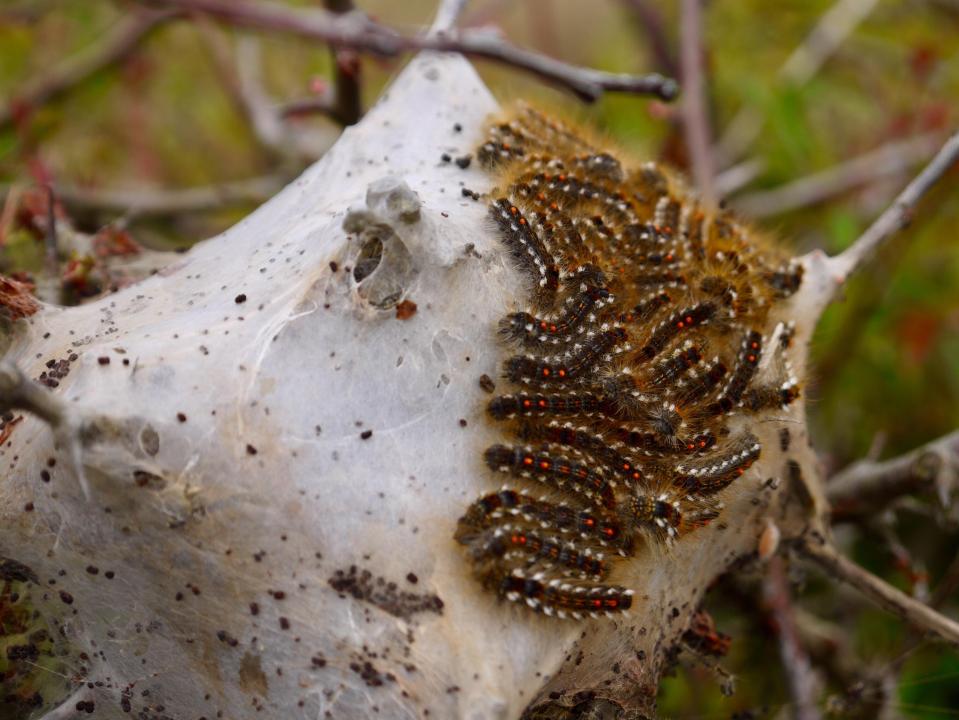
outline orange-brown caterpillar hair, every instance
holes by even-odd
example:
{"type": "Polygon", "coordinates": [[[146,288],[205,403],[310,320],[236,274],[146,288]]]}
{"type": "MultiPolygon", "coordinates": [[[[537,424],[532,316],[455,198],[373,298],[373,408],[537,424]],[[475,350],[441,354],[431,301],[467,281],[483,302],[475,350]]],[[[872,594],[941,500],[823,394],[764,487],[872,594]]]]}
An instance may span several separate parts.
{"type": "Polygon", "coordinates": [[[774,342],[769,310],[800,287],[801,267],[786,260],[728,213],[705,211],[672,172],[651,163],[632,164],[534,109],[522,105],[509,117],[492,123],[477,156],[498,178],[488,212],[505,246],[529,283],[528,306],[509,313],[500,322],[501,337],[515,353],[504,359],[504,374],[517,391],[491,400],[488,415],[503,429],[503,441],[484,451],[487,468],[510,478],[508,487],[475,501],[460,520],[455,538],[466,547],[471,570],[490,591],[546,614],[569,617],[619,613],[631,607],[633,590],[615,584],[615,559],[632,554],[640,541],[668,543],[715,519],[722,508],[716,495],[740,477],[760,455],[760,443],[747,431],[729,429],[732,418],[791,402],[799,395],[796,380],[787,374],[786,343],[774,342]],[[778,375],[759,377],[762,354],[773,352],[778,375]]]}

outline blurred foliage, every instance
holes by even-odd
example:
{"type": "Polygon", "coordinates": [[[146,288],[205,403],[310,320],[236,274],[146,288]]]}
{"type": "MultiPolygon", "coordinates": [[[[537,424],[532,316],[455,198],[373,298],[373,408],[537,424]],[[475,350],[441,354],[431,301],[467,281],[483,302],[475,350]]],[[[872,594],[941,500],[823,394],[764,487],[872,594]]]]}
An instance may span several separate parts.
{"type": "MultiPolygon", "coordinates": [[[[717,135],[743,107],[756,112],[765,125],[748,152],[764,162],[763,172],[743,192],[778,186],[897,140],[928,131],[946,132],[959,124],[959,4],[953,0],[883,0],[806,85],[784,84],[777,71],[833,2],[829,0],[712,0],[706,9],[706,59],[713,126],[717,135]]],[[[882,456],[894,456],[959,426],[959,195],[955,170],[922,205],[910,230],[847,288],[846,299],[828,310],[812,349],[819,370],[807,388],[815,443],[829,468],[839,468],[879,444],[882,456]]],[[[175,22],[152,34],[133,56],[0,132],[0,183],[29,183],[49,177],[77,187],[171,189],[205,185],[298,169],[259,144],[232,99],[211,47],[211,36],[230,43],[235,34],[206,23],[175,22]]],[[[677,3],[661,0],[582,2],[575,0],[473,0],[463,23],[499,25],[513,42],[580,64],[624,72],[664,71],[676,63],[677,3]],[[660,52],[633,8],[640,3],[662,18],[660,52]]],[[[708,670],[682,666],[664,684],[660,700],[663,717],[777,717],[788,698],[773,636],[761,613],[758,587],[747,584],[733,593],[719,586],[707,601],[721,630],[733,636],[733,652],[723,663],[739,676],[737,695],[724,699],[708,670]]],[[[912,636],[897,621],[811,576],[801,593],[803,605],[850,632],[865,675],[905,661],[896,709],[904,717],[943,718],[959,713],[959,655],[924,642],[902,659],[912,636]]],[[[18,87],[103,37],[135,3],[122,0],[0,0],[0,98],[14,97],[18,87]]],[[[639,157],[685,163],[681,129],[673,107],[639,98],[611,95],[589,108],[513,69],[481,63],[480,71],[500,99],[523,97],[595,124],[639,157]]],[[[840,194],[826,202],[767,219],[763,224],[801,252],[817,247],[835,253],[856,238],[914,173],[914,169],[840,194]]],[[[276,101],[301,99],[332,76],[330,52],[294,37],[263,35],[264,81],[276,101]]],[[[158,247],[178,246],[225,229],[252,208],[244,206],[143,221],[75,207],[71,215],[90,232],[110,222],[128,223],[137,240],[158,247]]],[[[919,509],[899,512],[892,528],[934,585],[959,549],[957,531],[929,522],[919,509]]],[[[370,0],[359,4],[377,19],[411,33],[429,22],[434,2],[370,0]]],[[[884,543],[861,541],[855,557],[869,569],[909,589],[884,543]]],[[[363,102],[369,107],[401,63],[362,58],[363,102]]],[[[22,236],[0,251],[0,269],[38,271],[43,255],[22,236]]],[[[330,120],[307,116],[296,123],[336,131],[330,120]]],[[[848,689],[831,683],[828,691],[841,694],[848,689]]]]}

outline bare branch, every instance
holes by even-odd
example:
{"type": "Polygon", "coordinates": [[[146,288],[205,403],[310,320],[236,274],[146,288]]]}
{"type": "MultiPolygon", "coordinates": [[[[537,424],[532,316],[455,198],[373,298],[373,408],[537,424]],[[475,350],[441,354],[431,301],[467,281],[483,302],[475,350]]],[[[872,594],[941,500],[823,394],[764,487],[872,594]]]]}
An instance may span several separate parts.
{"type": "Polygon", "coordinates": [[[290,179],[282,175],[268,175],[250,179],[178,190],[147,189],[98,189],[78,187],[58,183],[54,185],[59,201],[70,207],[109,212],[137,216],[159,216],[208,211],[239,204],[263,202],[276,194],[290,179]]]}
{"type": "Polygon", "coordinates": [[[705,82],[703,69],[702,10],[702,0],[681,0],[680,44],[681,81],[684,88],[682,107],[683,123],[693,179],[705,205],[715,205],[714,171],[708,115],[705,94],[705,82]]]}
{"type": "Polygon", "coordinates": [[[65,447],[85,497],[89,500],[91,496],[89,484],[83,469],[80,436],[82,421],[76,411],[61,398],[30,379],[12,362],[3,359],[0,363],[0,414],[17,409],[27,411],[37,416],[50,426],[57,440],[65,447]]]}
{"type": "Polygon", "coordinates": [[[53,282],[58,282],[60,270],[59,263],[56,206],[57,198],[53,188],[48,184],[45,188],[47,195],[47,208],[45,238],[44,267],[46,273],[53,282]]]}
{"type": "MultiPolygon", "coordinates": [[[[356,123],[362,115],[359,59],[354,51],[331,48],[330,52],[334,70],[334,74],[330,102],[330,111],[328,115],[345,126],[356,123]]],[[[353,12],[355,8],[352,0],[324,0],[324,5],[331,13],[342,14],[353,12]]]]}
{"type": "MultiPolygon", "coordinates": [[[[811,80],[824,64],[841,46],[845,40],[871,12],[878,0],[838,0],[820,18],[817,24],[779,69],[779,78],[782,83],[796,87],[801,87],[811,80]]],[[[727,127],[717,145],[716,154],[722,166],[734,163],[758,137],[766,120],[755,108],[746,107],[737,113],[727,127]]]]}
{"type": "Polygon", "coordinates": [[[455,26],[463,12],[465,11],[468,0],[440,0],[435,19],[430,29],[430,31],[435,33],[451,29],[455,26]]]}
{"type": "Polygon", "coordinates": [[[805,539],[798,542],[797,548],[802,556],[812,561],[830,575],[850,585],[874,603],[925,633],[939,638],[954,647],[959,647],[959,624],[926,605],[912,598],[838,553],[832,545],[818,540],[805,539]]]}
{"type": "Polygon", "coordinates": [[[719,173],[715,178],[715,189],[718,197],[722,198],[733,194],[753,181],[766,168],[766,162],[761,158],[752,158],[743,161],[719,173]]]}
{"type": "Polygon", "coordinates": [[[17,366],[8,361],[0,361],[0,414],[16,409],[29,411],[39,417],[50,425],[55,427],[63,423],[67,412],[66,406],[61,399],[38,384],[29,380],[17,366]]]}
{"type": "Polygon", "coordinates": [[[6,104],[0,106],[0,129],[9,126],[21,112],[28,112],[50,102],[110,66],[119,63],[129,56],[153,30],[178,15],[178,11],[141,9],[128,15],[99,43],[64,61],[57,67],[43,72],[23,85],[6,104]]]}
{"type": "Polygon", "coordinates": [[[897,175],[928,158],[941,143],[941,135],[930,133],[898,142],[890,143],[870,152],[825,170],[788,183],[780,187],[742,196],[733,202],[737,210],[752,218],[761,218],[779,214],[823,202],[855,188],[873,183],[879,179],[897,175]]]}
{"type": "Polygon", "coordinates": [[[624,0],[624,4],[636,18],[636,24],[644,34],[648,42],[658,70],[670,76],[678,75],[679,71],[678,64],[668,40],[668,36],[663,19],[657,8],[647,0],[624,0]]]}
{"type": "Polygon", "coordinates": [[[832,506],[832,522],[849,521],[876,512],[902,496],[925,492],[934,489],[939,489],[942,502],[948,501],[943,495],[954,486],[959,470],[959,430],[900,457],[882,462],[866,461],[857,462],[836,475],[827,486],[827,496],[832,506]]]}
{"type": "Polygon", "coordinates": [[[430,50],[444,52],[457,52],[475,58],[482,58],[527,71],[545,81],[572,92],[584,101],[592,102],[608,91],[650,95],[666,100],[673,100],[679,92],[675,81],[656,74],[640,76],[612,73],[579,67],[511,45],[494,32],[483,30],[452,30],[425,35],[405,36],[374,22],[355,11],[340,15],[317,9],[299,9],[276,4],[257,3],[244,0],[140,0],[153,4],[206,14],[228,23],[257,30],[285,32],[328,43],[338,48],[349,48],[388,57],[409,51],[430,50]]]}
{"type": "Polygon", "coordinates": [[[765,602],[778,630],[777,635],[782,663],[785,672],[793,707],[792,717],[796,720],[818,720],[821,716],[816,706],[816,681],[809,659],[803,646],[797,628],[783,559],[779,556],[773,556],[769,562],[763,584],[763,594],[765,602]]]}
{"type": "Polygon", "coordinates": [[[837,279],[836,288],[858,269],[885,243],[912,220],[915,208],[924,195],[959,161],[959,132],[948,139],[936,155],[917,177],[904,189],[889,208],[846,250],[828,261],[833,277],[837,279]]]}

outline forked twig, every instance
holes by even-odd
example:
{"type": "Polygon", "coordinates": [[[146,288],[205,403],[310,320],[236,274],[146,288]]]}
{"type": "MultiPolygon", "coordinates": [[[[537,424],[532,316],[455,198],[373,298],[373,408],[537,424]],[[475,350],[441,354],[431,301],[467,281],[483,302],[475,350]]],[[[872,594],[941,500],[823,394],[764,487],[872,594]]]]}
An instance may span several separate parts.
{"type": "Polygon", "coordinates": [[[907,595],[837,552],[831,544],[819,540],[804,539],[797,542],[797,549],[803,557],[811,560],[831,576],[852,586],[877,605],[927,634],[934,636],[959,649],[959,623],[907,595]]]}

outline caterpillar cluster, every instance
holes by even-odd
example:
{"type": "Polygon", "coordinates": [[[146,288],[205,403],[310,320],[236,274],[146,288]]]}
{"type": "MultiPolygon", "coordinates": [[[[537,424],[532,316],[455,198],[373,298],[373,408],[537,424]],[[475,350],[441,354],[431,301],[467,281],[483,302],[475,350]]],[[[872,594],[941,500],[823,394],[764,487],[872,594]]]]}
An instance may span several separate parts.
{"type": "Polygon", "coordinates": [[[488,413],[509,439],[486,449],[483,460],[492,472],[510,477],[508,485],[475,501],[459,521],[455,539],[464,546],[473,572],[487,589],[545,614],[575,618],[624,612],[632,605],[632,590],[609,581],[619,558],[632,555],[643,542],[669,543],[716,518],[722,509],[716,496],[745,472],[761,453],[760,444],[739,417],[790,404],[800,393],[786,354],[792,337],[791,326],[770,321],[770,308],[799,289],[802,268],[756,240],[756,234],[727,213],[704,211],[671,172],[651,163],[629,166],[564,125],[526,106],[509,119],[493,124],[477,155],[500,179],[488,212],[504,243],[529,282],[528,307],[505,316],[499,325],[503,340],[515,353],[504,362],[504,373],[516,391],[490,400],[488,413]]]}

